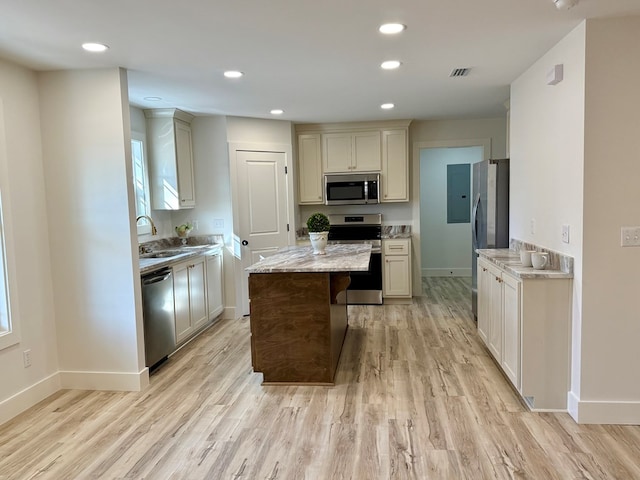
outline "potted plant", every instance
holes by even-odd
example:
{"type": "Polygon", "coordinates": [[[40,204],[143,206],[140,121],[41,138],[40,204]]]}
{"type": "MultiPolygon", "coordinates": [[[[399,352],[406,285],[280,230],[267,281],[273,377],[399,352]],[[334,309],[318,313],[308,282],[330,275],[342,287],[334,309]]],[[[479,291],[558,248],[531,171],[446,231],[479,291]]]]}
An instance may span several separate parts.
{"type": "Polygon", "coordinates": [[[193,229],[193,225],[189,222],[188,222],[175,227],[176,235],[182,239],[182,245],[186,245],[187,240],[186,240],[189,234],[192,230],[193,229]]]}
{"type": "Polygon", "coordinates": [[[324,213],[316,212],[307,219],[307,230],[309,230],[309,236],[314,255],[325,255],[325,250],[329,236],[329,218],[324,213]]]}

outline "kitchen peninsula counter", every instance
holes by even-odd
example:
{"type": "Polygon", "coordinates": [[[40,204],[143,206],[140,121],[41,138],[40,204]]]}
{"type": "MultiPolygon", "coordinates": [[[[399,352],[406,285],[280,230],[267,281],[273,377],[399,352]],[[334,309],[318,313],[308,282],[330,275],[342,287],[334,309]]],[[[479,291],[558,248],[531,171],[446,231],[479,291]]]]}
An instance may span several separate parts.
{"type": "Polygon", "coordinates": [[[249,287],[252,361],[254,372],[262,372],[264,384],[302,384],[333,385],[334,377],[348,326],[347,320],[346,289],[350,282],[349,271],[368,271],[371,252],[371,245],[327,245],[326,255],[313,255],[311,247],[286,247],[246,269],[249,273],[249,287]]]}

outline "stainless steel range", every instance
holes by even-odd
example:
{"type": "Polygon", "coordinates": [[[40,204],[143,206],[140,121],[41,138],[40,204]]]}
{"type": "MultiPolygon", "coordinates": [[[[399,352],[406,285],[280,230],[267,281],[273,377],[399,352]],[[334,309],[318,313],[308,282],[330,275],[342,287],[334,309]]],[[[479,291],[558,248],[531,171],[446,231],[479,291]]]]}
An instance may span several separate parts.
{"type": "Polygon", "coordinates": [[[333,214],[328,216],[330,221],[329,243],[366,243],[372,245],[372,250],[369,271],[365,272],[351,272],[351,283],[347,290],[347,304],[382,304],[382,263],[381,246],[382,214],[357,214],[341,215],[333,214]]]}

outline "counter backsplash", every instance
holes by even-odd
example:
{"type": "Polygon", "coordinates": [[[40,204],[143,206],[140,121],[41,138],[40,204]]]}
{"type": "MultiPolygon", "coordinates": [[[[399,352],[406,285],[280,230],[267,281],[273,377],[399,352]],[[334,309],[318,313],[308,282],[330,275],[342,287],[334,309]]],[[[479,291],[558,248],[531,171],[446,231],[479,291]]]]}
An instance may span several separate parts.
{"type": "MultiPolygon", "coordinates": [[[[410,238],[412,234],[412,225],[382,225],[382,238],[410,238]]],[[[296,238],[300,240],[301,239],[308,239],[308,229],[305,227],[296,230],[296,238]]]]}
{"type": "Polygon", "coordinates": [[[540,252],[545,252],[549,254],[549,263],[546,268],[550,270],[559,270],[563,272],[573,274],[573,257],[557,252],[535,244],[527,243],[517,239],[512,238],[510,241],[510,249],[516,251],[514,252],[519,253],[521,249],[532,250],[540,252]]]}
{"type": "MultiPolygon", "coordinates": [[[[162,238],[145,242],[139,244],[139,253],[147,253],[153,251],[166,249],[183,246],[182,239],[176,236],[174,237],[162,238]]],[[[187,245],[194,246],[202,245],[223,244],[224,242],[224,236],[221,234],[214,234],[210,235],[195,235],[187,238],[187,245]]]]}

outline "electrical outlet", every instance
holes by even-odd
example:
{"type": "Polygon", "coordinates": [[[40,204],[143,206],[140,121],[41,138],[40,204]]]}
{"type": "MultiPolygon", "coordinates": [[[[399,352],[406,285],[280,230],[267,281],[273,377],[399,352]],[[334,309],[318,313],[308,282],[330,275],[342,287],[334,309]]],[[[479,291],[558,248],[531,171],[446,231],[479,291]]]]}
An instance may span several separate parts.
{"type": "Polygon", "coordinates": [[[627,247],[640,246],[640,227],[634,226],[636,227],[621,227],[621,247],[627,247]]]}
{"type": "Polygon", "coordinates": [[[198,220],[194,220],[192,223],[193,229],[197,231],[198,229],[198,220]]]}
{"type": "Polygon", "coordinates": [[[562,242],[566,243],[570,243],[570,225],[566,224],[562,224],[562,242]]]}
{"type": "Polygon", "coordinates": [[[224,227],[224,220],[222,219],[214,219],[214,228],[219,229],[223,229],[224,227]]]}
{"type": "Polygon", "coordinates": [[[535,218],[532,218],[530,222],[530,232],[533,236],[536,232],[536,222],[535,218]]]}
{"type": "Polygon", "coordinates": [[[24,351],[23,352],[23,360],[24,368],[26,368],[31,366],[31,351],[32,350],[28,349],[24,351]]]}

